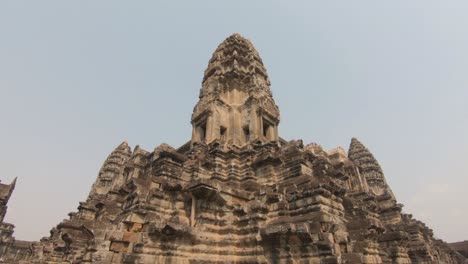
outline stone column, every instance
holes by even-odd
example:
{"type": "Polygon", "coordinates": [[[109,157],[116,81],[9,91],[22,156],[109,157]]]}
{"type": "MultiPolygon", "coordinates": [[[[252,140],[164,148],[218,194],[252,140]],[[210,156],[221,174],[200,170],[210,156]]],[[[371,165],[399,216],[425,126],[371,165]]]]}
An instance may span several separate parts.
{"type": "Polygon", "coordinates": [[[241,110],[240,112],[238,108],[234,109],[233,110],[233,126],[232,126],[234,138],[233,136],[233,142],[238,145],[242,145],[244,134],[242,126],[242,115],[241,110]]]}
{"type": "Polygon", "coordinates": [[[274,129],[274,141],[279,141],[278,125],[279,124],[275,124],[274,129]]]}
{"type": "Polygon", "coordinates": [[[356,166],[355,171],[356,175],[358,178],[360,186],[361,187],[363,191],[368,192],[369,192],[369,187],[366,180],[360,173],[358,168],[356,166]]]}
{"type": "Polygon", "coordinates": [[[192,125],[192,143],[197,142],[197,134],[196,127],[193,123],[192,125]]]}
{"type": "Polygon", "coordinates": [[[232,107],[228,107],[227,109],[228,113],[228,117],[227,124],[228,122],[227,128],[228,126],[226,141],[229,142],[233,142],[233,138],[235,137],[235,129],[234,127],[235,123],[234,110],[232,107]]]}
{"type": "Polygon", "coordinates": [[[258,139],[262,139],[263,137],[263,116],[261,112],[259,110],[258,117],[258,127],[257,131],[258,135],[258,139]]]}
{"type": "Polygon", "coordinates": [[[195,220],[196,208],[197,202],[196,198],[192,195],[191,194],[192,200],[191,211],[190,220],[190,224],[193,228],[195,225],[195,220]]]}
{"type": "Polygon", "coordinates": [[[214,138],[213,121],[212,113],[210,112],[207,117],[206,124],[205,141],[207,144],[211,142],[214,138]]]}
{"type": "Polygon", "coordinates": [[[259,138],[259,134],[258,133],[260,125],[259,126],[259,121],[258,110],[256,106],[253,106],[250,113],[250,120],[249,124],[250,136],[250,140],[253,141],[257,140],[259,138]]]}
{"type": "Polygon", "coordinates": [[[275,139],[275,129],[273,125],[272,125],[268,127],[267,136],[267,140],[270,141],[274,141],[275,139]]]}

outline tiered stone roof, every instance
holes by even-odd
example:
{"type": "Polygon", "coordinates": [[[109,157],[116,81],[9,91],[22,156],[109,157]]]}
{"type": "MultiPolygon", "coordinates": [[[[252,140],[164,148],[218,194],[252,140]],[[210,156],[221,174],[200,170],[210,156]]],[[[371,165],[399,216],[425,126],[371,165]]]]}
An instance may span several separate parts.
{"type": "Polygon", "coordinates": [[[270,82],[267,72],[259,55],[255,48],[250,41],[239,34],[235,33],[223,41],[214,52],[204,73],[202,84],[204,85],[200,97],[207,93],[214,92],[218,92],[217,89],[224,89],[229,87],[229,84],[234,85],[238,84],[239,88],[250,89],[258,85],[267,93],[271,95],[270,82]],[[208,90],[205,84],[211,81],[215,81],[218,86],[212,91],[208,90]]]}

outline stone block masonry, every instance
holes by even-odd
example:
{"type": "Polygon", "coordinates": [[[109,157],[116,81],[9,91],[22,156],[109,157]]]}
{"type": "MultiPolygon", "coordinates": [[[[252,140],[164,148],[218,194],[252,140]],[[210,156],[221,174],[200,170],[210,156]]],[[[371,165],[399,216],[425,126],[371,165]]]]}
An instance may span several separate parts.
{"type": "Polygon", "coordinates": [[[3,223],[7,203],[15,184],[0,186],[0,255],[3,261],[10,263],[191,263],[299,263],[303,264],[364,263],[463,263],[464,258],[442,241],[434,238],[432,230],[409,215],[401,213],[402,205],[398,203],[377,161],[368,149],[356,139],[352,138],[348,153],[340,147],[326,152],[319,144],[304,145],[301,140],[286,141],[279,136],[280,111],[273,98],[268,75],[261,59],[251,42],[238,34],[234,34],[219,45],[209,62],[203,78],[199,101],[196,105],[191,118],[193,138],[177,149],[163,143],[150,152],[137,147],[132,150],[126,142],[121,143],[106,159],[86,201],[80,203],[78,209],[51,230],[50,236],[34,242],[16,241],[13,236],[13,225],[3,223]]]}

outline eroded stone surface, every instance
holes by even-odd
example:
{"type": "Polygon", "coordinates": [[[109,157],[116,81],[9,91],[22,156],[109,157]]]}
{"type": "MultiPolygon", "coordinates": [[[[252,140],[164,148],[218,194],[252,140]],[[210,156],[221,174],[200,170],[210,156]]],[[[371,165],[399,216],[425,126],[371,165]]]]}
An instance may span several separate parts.
{"type": "MultiPolygon", "coordinates": [[[[272,97],[269,78],[258,53],[250,42],[237,33],[225,40],[215,51],[204,76],[199,101],[192,114],[193,138],[178,149],[162,144],[150,152],[137,147],[132,151],[126,142],[119,145],[105,161],[86,201],[79,204],[78,210],[51,230],[50,236],[36,242],[17,242],[11,237],[12,231],[2,231],[2,257],[12,263],[310,263],[461,263],[463,258],[444,243],[434,238],[431,230],[422,223],[401,212],[402,205],[398,204],[377,161],[365,146],[353,138],[347,155],[341,147],[326,152],[320,145],[312,143],[305,146],[301,140],[285,141],[278,136],[279,110],[272,97]]],[[[2,207],[2,217],[6,208],[2,207]]]]}

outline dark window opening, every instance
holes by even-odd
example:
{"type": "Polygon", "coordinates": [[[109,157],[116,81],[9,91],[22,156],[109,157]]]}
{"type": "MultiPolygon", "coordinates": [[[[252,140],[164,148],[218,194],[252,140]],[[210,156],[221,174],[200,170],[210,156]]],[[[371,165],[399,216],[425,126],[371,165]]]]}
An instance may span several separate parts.
{"type": "Polygon", "coordinates": [[[248,142],[250,139],[250,131],[248,126],[245,126],[243,129],[245,137],[245,141],[248,142]]]}
{"type": "Polygon", "coordinates": [[[102,187],[106,187],[111,185],[111,180],[107,179],[103,179],[101,180],[99,185],[102,187]]]}
{"type": "Polygon", "coordinates": [[[125,168],[124,171],[124,182],[126,183],[129,178],[129,177],[131,173],[131,169],[129,168],[125,168]]]}
{"type": "Polygon", "coordinates": [[[220,137],[223,142],[226,138],[226,129],[227,131],[226,127],[221,126],[220,129],[220,137]]]}
{"type": "Polygon", "coordinates": [[[200,127],[200,138],[201,142],[205,143],[206,139],[206,123],[203,123],[200,127]]]}

